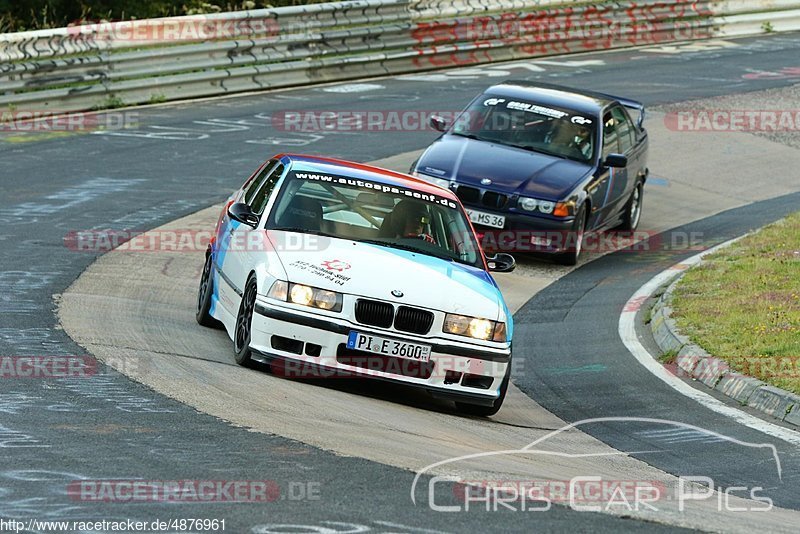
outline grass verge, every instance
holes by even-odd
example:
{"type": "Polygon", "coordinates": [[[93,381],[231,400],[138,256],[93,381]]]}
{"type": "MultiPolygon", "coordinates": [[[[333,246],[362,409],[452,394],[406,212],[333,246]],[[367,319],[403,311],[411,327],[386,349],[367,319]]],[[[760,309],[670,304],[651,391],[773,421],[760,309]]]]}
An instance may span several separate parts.
{"type": "Polygon", "coordinates": [[[709,353],[727,361],[734,370],[760,379],[768,383],[800,394],[800,211],[783,220],[766,227],[728,247],[706,257],[702,263],[688,271],[676,287],[672,304],[674,317],[680,330],[709,353]]]}

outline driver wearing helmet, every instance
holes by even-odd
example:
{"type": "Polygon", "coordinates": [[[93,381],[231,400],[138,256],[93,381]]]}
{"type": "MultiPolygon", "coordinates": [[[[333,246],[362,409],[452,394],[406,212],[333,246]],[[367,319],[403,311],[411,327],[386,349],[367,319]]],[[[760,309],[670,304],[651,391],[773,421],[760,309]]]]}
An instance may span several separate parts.
{"type": "Polygon", "coordinates": [[[576,131],[570,146],[575,148],[580,151],[584,158],[588,159],[591,157],[592,151],[591,132],[589,128],[583,125],[578,124],[576,131]]]}
{"type": "Polygon", "coordinates": [[[404,199],[397,204],[392,212],[392,226],[395,237],[410,238],[418,238],[432,244],[437,243],[434,239],[426,230],[430,220],[428,210],[422,203],[408,199],[404,199]]]}

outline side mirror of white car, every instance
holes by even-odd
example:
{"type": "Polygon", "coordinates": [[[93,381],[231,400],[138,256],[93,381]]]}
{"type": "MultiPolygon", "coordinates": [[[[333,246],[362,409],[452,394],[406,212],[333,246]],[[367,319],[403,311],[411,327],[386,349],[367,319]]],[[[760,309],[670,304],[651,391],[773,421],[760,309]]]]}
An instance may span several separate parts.
{"type": "Polygon", "coordinates": [[[258,215],[252,211],[248,205],[244,203],[233,203],[228,209],[228,215],[233,219],[254,228],[258,225],[260,219],[258,215]]]}
{"type": "Polygon", "coordinates": [[[505,253],[497,253],[492,256],[487,256],[487,263],[490,271],[495,272],[510,272],[514,270],[516,266],[516,261],[512,255],[505,253]]]}

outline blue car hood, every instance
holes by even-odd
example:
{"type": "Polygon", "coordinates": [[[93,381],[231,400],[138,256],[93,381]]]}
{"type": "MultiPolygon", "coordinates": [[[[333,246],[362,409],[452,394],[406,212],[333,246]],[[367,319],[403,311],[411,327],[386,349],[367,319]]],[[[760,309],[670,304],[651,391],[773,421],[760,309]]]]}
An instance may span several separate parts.
{"type": "Polygon", "coordinates": [[[491,189],[513,192],[553,200],[562,199],[585,177],[592,171],[593,167],[587,163],[583,163],[525,150],[448,134],[435,141],[424,153],[419,160],[416,167],[417,171],[432,176],[449,179],[456,179],[458,183],[481,187],[481,179],[488,178],[492,180],[491,189]]]}

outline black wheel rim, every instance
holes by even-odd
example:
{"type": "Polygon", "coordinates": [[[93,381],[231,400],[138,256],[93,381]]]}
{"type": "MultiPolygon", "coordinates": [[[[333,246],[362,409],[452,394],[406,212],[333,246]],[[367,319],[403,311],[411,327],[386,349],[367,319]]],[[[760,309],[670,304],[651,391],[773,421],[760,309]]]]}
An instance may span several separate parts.
{"type": "Polygon", "coordinates": [[[198,293],[197,312],[201,311],[207,299],[211,284],[210,276],[211,266],[211,258],[210,254],[205,263],[200,283],[200,287],[198,293]]]}
{"type": "Polygon", "coordinates": [[[240,312],[237,318],[236,329],[236,351],[240,352],[249,345],[251,329],[251,321],[254,309],[255,301],[255,285],[249,284],[246,290],[242,300],[240,312]]]}

